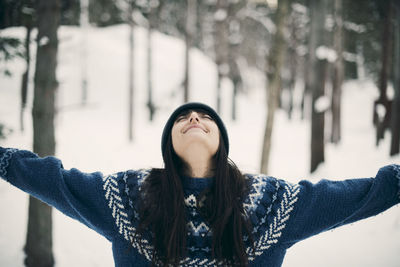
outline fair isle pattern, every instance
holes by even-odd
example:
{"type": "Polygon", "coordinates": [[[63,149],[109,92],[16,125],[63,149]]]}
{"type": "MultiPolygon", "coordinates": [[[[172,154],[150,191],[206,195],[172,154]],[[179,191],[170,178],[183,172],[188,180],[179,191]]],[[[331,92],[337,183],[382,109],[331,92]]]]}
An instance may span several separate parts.
{"type": "Polygon", "coordinates": [[[195,196],[196,195],[190,194],[189,196],[184,199],[186,205],[189,207],[195,208],[197,205],[197,200],[195,196]]]}
{"type": "Polygon", "coordinates": [[[180,266],[190,267],[209,266],[228,266],[232,265],[230,264],[225,261],[216,261],[215,259],[211,260],[209,259],[205,259],[195,258],[195,259],[187,257],[186,259],[181,261],[180,264],[180,266]]]}
{"type": "Polygon", "coordinates": [[[269,225],[268,229],[254,244],[255,250],[256,251],[252,252],[249,246],[246,251],[249,256],[249,260],[252,261],[254,260],[256,256],[259,256],[272,245],[278,243],[278,240],[281,236],[283,231],[286,226],[286,222],[290,219],[290,214],[293,210],[294,206],[298,199],[298,195],[300,191],[300,186],[296,184],[297,185],[292,185],[286,184],[285,189],[279,209],[278,208],[277,213],[274,217],[273,220],[269,225]]]}
{"type": "MultiPolygon", "coordinates": [[[[187,224],[188,230],[188,234],[190,234],[194,236],[201,236],[203,237],[207,235],[207,236],[211,236],[211,232],[209,226],[204,222],[200,222],[200,223],[192,221],[189,221],[187,224]]],[[[195,219],[197,215],[198,217],[197,206],[197,199],[195,195],[191,194],[184,198],[185,205],[187,206],[187,207],[191,216],[195,219]]],[[[202,201],[198,204],[201,206],[202,201]]]]}
{"type": "Polygon", "coordinates": [[[262,198],[266,192],[266,185],[269,179],[273,179],[275,183],[274,184],[275,188],[274,189],[274,193],[272,196],[272,201],[265,215],[263,220],[265,220],[267,215],[271,212],[272,207],[273,203],[277,200],[277,194],[279,187],[280,189],[280,184],[277,180],[272,178],[272,177],[260,174],[261,175],[245,175],[246,179],[251,179],[252,183],[250,192],[248,196],[245,200],[243,204],[245,211],[247,216],[250,216],[257,208],[260,204],[262,198]]]}
{"type": "MultiPolygon", "coordinates": [[[[286,222],[290,219],[290,214],[293,210],[294,206],[298,199],[298,195],[300,191],[300,185],[294,185],[286,184],[284,188],[285,189],[279,209],[277,210],[277,214],[274,216],[273,220],[269,225],[268,230],[258,238],[258,240],[254,242],[255,251],[251,251],[250,247],[246,248],[246,252],[249,256],[249,261],[253,261],[256,257],[261,255],[274,244],[278,243],[278,240],[281,236],[283,231],[286,226],[286,222]]],[[[223,266],[230,265],[225,262],[207,259],[198,259],[186,258],[185,260],[181,261],[180,265],[189,267],[200,266],[223,266]]]]}
{"type": "MultiPolygon", "coordinates": [[[[266,231],[261,234],[254,243],[255,251],[252,251],[249,246],[246,250],[249,256],[249,261],[255,260],[257,256],[261,255],[274,244],[278,243],[279,238],[280,238],[296,202],[297,202],[300,189],[300,185],[293,185],[285,183],[283,187],[277,179],[272,179],[273,185],[275,192],[271,195],[273,204],[277,199],[277,190],[283,188],[284,191],[279,203],[279,207],[272,219],[269,223],[266,231]]],[[[103,187],[108,204],[120,234],[141,254],[145,256],[151,262],[154,248],[147,239],[141,238],[140,242],[145,245],[143,250],[134,238],[136,230],[129,219],[127,211],[122,201],[121,194],[127,192],[121,192],[118,185],[118,180],[127,181],[128,176],[127,172],[123,172],[110,175],[103,178],[103,187]]],[[[247,179],[253,178],[252,188],[247,199],[243,204],[247,211],[255,211],[259,205],[265,191],[268,177],[261,175],[253,177],[249,175],[247,179]]],[[[224,266],[231,265],[226,261],[218,261],[214,259],[210,259],[186,257],[184,260],[180,261],[180,266],[194,267],[197,266],[224,266]]],[[[191,221],[187,225],[192,229],[198,232],[203,232],[208,229],[208,226],[202,222],[196,226],[191,221]]],[[[140,185],[149,173],[148,169],[135,172],[135,175],[139,185],[140,185]]],[[[185,200],[185,204],[190,208],[196,207],[196,199],[194,195],[189,195],[185,200]]],[[[267,212],[267,215],[273,206],[270,202],[267,212]]],[[[262,218],[261,222],[264,223],[266,218],[262,218]]]]}
{"type": "Polygon", "coordinates": [[[203,222],[196,226],[195,225],[191,220],[187,225],[188,226],[188,230],[193,234],[191,235],[200,236],[204,236],[206,235],[211,236],[211,232],[209,227],[203,222]]]}
{"type": "Polygon", "coordinates": [[[13,153],[14,153],[19,150],[15,149],[6,149],[5,153],[3,155],[0,160],[0,177],[5,177],[7,173],[7,170],[6,170],[12,157],[13,153]]]}
{"type": "MultiPolygon", "coordinates": [[[[115,222],[120,234],[124,237],[124,239],[130,242],[133,247],[137,249],[139,253],[145,256],[147,260],[151,261],[153,251],[153,247],[148,240],[142,238],[140,241],[144,245],[144,249],[134,240],[134,236],[136,232],[136,228],[132,226],[127,214],[126,209],[123,204],[118,186],[118,175],[123,175],[122,179],[126,181],[127,177],[127,173],[126,172],[122,173],[118,173],[103,177],[103,188],[105,192],[105,197],[108,201],[108,205],[112,212],[112,215],[115,220],[115,222]]],[[[147,172],[141,172],[140,178],[141,182],[146,176],[147,172]]]]}

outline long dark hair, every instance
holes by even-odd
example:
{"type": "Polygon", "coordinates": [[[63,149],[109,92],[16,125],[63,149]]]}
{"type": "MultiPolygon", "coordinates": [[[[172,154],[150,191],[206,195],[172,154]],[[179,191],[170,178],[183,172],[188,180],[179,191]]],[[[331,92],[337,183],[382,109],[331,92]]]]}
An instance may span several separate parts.
{"type": "MultiPolygon", "coordinates": [[[[180,261],[185,258],[186,254],[187,223],[185,215],[184,196],[180,175],[184,173],[186,166],[173,149],[171,136],[169,136],[164,154],[165,169],[153,169],[143,183],[139,213],[140,220],[138,230],[138,238],[147,231],[151,232],[154,249],[153,258],[153,265],[170,265],[178,266],[180,261]]],[[[243,240],[244,234],[249,237],[249,245],[253,244],[251,223],[244,213],[243,202],[248,192],[248,185],[244,177],[234,163],[228,158],[223,140],[220,136],[220,145],[214,157],[214,166],[215,184],[198,195],[198,199],[203,201],[197,201],[198,209],[210,226],[212,233],[212,257],[225,262],[229,265],[242,266],[248,266],[248,256],[246,252],[246,246],[243,240]],[[200,202],[205,203],[200,207],[200,202]]]]}

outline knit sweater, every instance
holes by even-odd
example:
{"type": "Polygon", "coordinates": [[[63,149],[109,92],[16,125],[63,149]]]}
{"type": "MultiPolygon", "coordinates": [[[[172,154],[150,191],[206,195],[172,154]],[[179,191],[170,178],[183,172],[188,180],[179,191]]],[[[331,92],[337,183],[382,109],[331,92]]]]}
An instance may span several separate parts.
{"type": "MultiPolygon", "coordinates": [[[[375,215],[400,202],[400,165],[392,164],[380,169],[375,178],[363,178],[340,181],[321,180],[317,184],[304,180],[296,184],[265,175],[244,174],[250,185],[250,191],[243,203],[246,215],[250,218],[253,227],[254,251],[247,247],[249,266],[265,266],[276,267],[281,266],[286,250],[297,242],[322,232],[375,215]]],[[[137,208],[141,185],[151,170],[130,170],[104,176],[101,172],[84,173],[76,169],[65,170],[59,158],[51,157],[42,158],[29,151],[4,148],[0,147],[0,177],[26,192],[56,208],[65,214],[81,222],[105,237],[112,243],[113,254],[116,267],[141,266],[150,266],[153,248],[149,234],[141,237],[144,247],[140,248],[134,236],[139,220],[137,208]]],[[[211,247],[212,233],[209,229],[209,225],[202,217],[196,207],[196,196],[206,188],[213,185],[215,178],[200,178],[182,177],[188,230],[186,258],[181,260],[181,266],[204,266],[225,265],[211,257],[211,247]]],[[[249,240],[244,236],[245,243],[249,245],[249,240]]]]}

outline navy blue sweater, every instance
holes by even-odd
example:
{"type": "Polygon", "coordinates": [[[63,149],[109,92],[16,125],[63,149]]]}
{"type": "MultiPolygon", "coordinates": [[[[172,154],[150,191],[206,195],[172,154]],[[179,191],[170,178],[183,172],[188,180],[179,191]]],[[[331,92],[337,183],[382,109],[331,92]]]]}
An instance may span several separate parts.
{"type": "MultiPolygon", "coordinates": [[[[253,232],[255,251],[248,250],[250,266],[263,266],[276,267],[281,266],[286,250],[298,241],[330,229],[375,215],[400,202],[400,165],[393,164],[380,169],[375,178],[352,179],[341,181],[322,180],[315,184],[304,180],[296,185],[270,176],[245,174],[245,178],[251,183],[251,191],[243,203],[246,213],[250,218],[254,228],[253,232]]],[[[81,222],[105,237],[112,243],[115,266],[119,267],[136,266],[149,266],[153,251],[151,241],[144,235],[141,240],[145,246],[142,250],[133,238],[139,219],[137,212],[137,201],[142,183],[151,170],[130,170],[109,175],[104,175],[100,172],[84,173],[76,169],[65,170],[60,160],[54,157],[41,158],[30,151],[0,148],[0,177],[17,187],[58,209],[65,214],[81,222]]],[[[224,264],[211,258],[211,232],[207,223],[201,216],[196,207],[196,196],[206,188],[213,185],[213,178],[200,178],[182,177],[188,222],[187,257],[181,261],[181,266],[211,266],[224,264]]]]}

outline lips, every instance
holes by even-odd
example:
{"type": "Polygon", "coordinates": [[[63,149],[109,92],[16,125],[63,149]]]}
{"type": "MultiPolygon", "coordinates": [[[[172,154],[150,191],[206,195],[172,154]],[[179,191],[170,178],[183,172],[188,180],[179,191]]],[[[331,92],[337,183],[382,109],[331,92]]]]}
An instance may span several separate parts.
{"type": "Polygon", "coordinates": [[[198,128],[204,131],[205,132],[207,131],[200,126],[198,125],[192,125],[190,126],[185,130],[184,131],[183,133],[185,133],[189,131],[189,130],[194,128],[198,128]]]}

